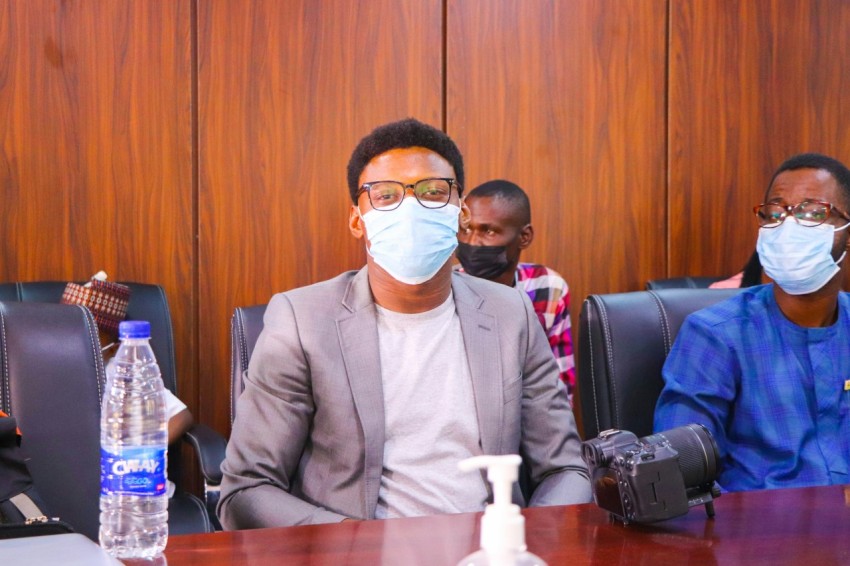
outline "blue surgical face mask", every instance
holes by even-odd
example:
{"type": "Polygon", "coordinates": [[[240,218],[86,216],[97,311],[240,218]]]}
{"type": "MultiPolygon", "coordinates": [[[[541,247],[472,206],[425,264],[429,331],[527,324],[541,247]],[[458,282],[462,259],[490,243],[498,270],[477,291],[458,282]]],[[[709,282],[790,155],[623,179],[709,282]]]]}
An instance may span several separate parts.
{"type": "Polygon", "coordinates": [[[850,224],[837,228],[827,223],[812,227],[803,226],[789,217],[781,225],[775,228],[760,228],[757,246],[760,261],[766,273],[781,289],[791,295],[800,295],[812,293],[824,287],[840,269],[839,263],[843,260],[846,252],[836,261],[831,257],[835,232],[847,228],[850,224]]]}
{"type": "Polygon", "coordinates": [[[398,281],[412,285],[421,284],[431,279],[447,261],[457,245],[459,207],[451,204],[437,209],[424,208],[413,196],[404,199],[399,207],[390,211],[371,210],[361,216],[365,226],[370,245],[367,250],[377,264],[398,281]]]}

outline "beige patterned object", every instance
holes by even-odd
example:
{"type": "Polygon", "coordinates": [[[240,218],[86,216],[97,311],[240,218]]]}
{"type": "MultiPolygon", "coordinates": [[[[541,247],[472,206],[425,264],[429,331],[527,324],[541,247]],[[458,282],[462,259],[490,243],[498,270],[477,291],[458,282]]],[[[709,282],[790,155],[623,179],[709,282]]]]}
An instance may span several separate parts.
{"type": "Polygon", "coordinates": [[[62,304],[74,304],[87,307],[92,313],[100,331],[113,338],[117,338],[119,323],[125,319],[130,296],[130,287],[116,283],[92,279],[87,285],[81,285],[74,283],[67,283],[61,300],[62,304]]]}

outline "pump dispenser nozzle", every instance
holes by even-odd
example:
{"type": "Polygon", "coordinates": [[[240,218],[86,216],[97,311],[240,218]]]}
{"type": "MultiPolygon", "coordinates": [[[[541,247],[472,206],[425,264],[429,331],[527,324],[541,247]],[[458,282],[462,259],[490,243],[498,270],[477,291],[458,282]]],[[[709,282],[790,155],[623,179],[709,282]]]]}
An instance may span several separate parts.
{"type": "Polygon", "coordinates": [[[468,556],[459,562],[458,566],[497,565],[502,566],[537,565],[546,566],[542,559],[526,551],[524,521],[519,506],[512,503],[511,493],[513,484],[518,478],[518,470],[522,459],[517,455],[488,456],[484,455],[467,459],[459,462],[460,471],[470,471],[487,468],[487,477],[493,488],[493,504],[487,505],[481,523],[481,550],[468,556]]]}

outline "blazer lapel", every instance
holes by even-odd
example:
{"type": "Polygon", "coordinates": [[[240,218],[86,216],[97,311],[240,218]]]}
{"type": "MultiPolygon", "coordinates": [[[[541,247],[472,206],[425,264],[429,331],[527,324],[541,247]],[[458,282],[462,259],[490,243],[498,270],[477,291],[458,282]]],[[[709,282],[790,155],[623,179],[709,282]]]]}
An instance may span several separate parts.
{"type": "Polygon", "coordinates": [[[481,311],[484,299],[468,286],[459,275],[453,275],[452,280],[453,293],[467,355],[472,382],[482,449],[484,454],[500,454],[501,427],[503,406],[503,380],[498,329],[496,317],[481,311]]]}
{"type": "Polygon", "coordinates": [[[385,441],[384,401],[382,386],[376,310],[368,283],[367,271],[364,267],[350,283],[342,302],[348,312],[337,320],[337,329],[345,367],[358,417],[364,434],[365,468],[365,508],[369,519],[374,518],[383,465],[383,449],[385,441]]]}

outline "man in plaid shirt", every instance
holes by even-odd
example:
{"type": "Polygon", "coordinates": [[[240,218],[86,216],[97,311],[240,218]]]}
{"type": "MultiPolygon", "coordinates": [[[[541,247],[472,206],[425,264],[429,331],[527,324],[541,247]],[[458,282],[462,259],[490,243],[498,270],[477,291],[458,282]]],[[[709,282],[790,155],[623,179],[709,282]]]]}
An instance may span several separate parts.
{"type": "Polygon", "coordinates": [[[546,333],[570,399],[575,385],[575,373],[570,327],[568,285],[558,273],[542,265],[519,262],[521,251],[530,245],[534,237],[529,201],[524,191],[514,183],[503,180],[493,180],[478,186],[466,196],[465,201],[471,213],[470,223],[458,233],[459,244],[456,253],[464,271],[472,275],[510,286],[517,286],[527,293],[546,333]]]}

